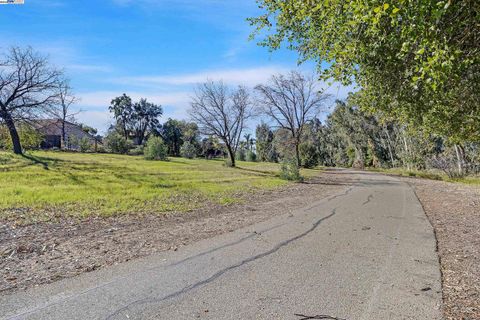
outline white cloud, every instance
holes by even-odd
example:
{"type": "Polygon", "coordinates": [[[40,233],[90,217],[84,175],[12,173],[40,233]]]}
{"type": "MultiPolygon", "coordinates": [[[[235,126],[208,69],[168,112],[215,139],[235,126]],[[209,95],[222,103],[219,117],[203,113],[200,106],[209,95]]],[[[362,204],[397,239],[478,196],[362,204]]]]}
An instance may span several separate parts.
{"type": "Polygon", "coordinates": [[[213,70],[187,74],[177,75],[142,76],[130,77],[125,77],[112,80],[113,82],[125,84],[134,84],[138,86],[142,86],[155,87],[168,85],[173,86],[192,85],[204,82],[208,80],[219,81],[221,80],[225,83],[231,85],[236,85],[240,84],[252,87],[260,83],[267,81],[273,74],[284,73],[290,70],[286,68],[277,66],[269,66],[263,67],[241,69],[235,69],[213,70]]]}
{"type": "Polygon", "coordinates": [[[75,116],[76,120],[87,125],[99,130],[98,134],[105,134],[111,123],[113,123],[113,119],[111,115],[108,111],[90,111],[86,110],[88,111],[83,111],[79,113],[75,116]]]}

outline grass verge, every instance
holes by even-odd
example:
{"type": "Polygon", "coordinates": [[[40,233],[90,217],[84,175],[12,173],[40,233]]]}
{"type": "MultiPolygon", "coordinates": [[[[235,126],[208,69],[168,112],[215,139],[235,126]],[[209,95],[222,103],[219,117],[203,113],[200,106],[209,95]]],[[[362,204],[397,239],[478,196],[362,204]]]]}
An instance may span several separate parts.
{"type": "MultiPolygon", "coordinates": [[[[123,214],[162,213],[172,211],[186,211],[199,208],[209,203],[218,204],[228,204],[241,201],[246,194],[260,190],[270,190],[283,186],[289,183],[278,178],[279,164],[239,162],[237,168],[229,168],[223,165],[223,160],[213,160],[173,158],[168,161],[148,161],[138,156],[131,156],[104,154],[89,154],[39,151],[20,156],[0,152],[0,219],[14,220],[21,224],[67,217],[84,218],[94,216],[109,216],[123,214]]],[[[308,177],[318,174],[318,170],[303,170],[302,174],[308,177]]]]}
{"type": "Polygon", "coordinates": [[[408,177],[414,177],[433,180],[437,180],[449,182],[461,183],[473,185],[480,185],[480,177],[476,176],[469,176],[462,178],[457,178],[453,179],[448,177],[447,175],[442,172],[434,172],[418,170],[408,170],[400,168],[383,169],[379,168],[368,168],[369,171],[379,172],[396,175],[408,177]]]}

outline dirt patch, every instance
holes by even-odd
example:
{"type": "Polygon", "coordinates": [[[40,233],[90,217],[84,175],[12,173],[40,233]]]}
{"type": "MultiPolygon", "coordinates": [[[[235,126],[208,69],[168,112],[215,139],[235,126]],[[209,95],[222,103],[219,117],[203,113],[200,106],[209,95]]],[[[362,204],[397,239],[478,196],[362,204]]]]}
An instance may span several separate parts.
{"type": "Polygon", "coordinates": [[[24,226],[17,226],[9,222],[0,222],[0,293],[4,294],[69,277],[166,250],[173,250],[193,242],[244,227],[267,219],[275,215],[281,215],[313,201],[341,192],[348,186],[349,182],[339,182],[339,177],[328,172],[301,184],[294,184],[269,192],[260,192],[249,195],[244,203],[228,206],[207,206],[203,209],[184,213],[136,216],[126,216],[106,219],[68,220],[52,223],[40,223],[24,226]]]}
{"type": "Polygon", "coordinates": [[[480,319],[480,188],[459,184],[428,180],[409,178],[402,178],[413,186],[436,232],[442,275],[442,282],[445,319],[469,320],[480,319]]]}

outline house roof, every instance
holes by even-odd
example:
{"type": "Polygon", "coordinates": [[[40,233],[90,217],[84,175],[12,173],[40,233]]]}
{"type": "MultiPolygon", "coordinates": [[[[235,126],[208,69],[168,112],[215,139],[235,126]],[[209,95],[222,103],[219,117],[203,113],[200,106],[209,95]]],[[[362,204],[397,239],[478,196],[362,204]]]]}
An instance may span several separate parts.
{"type": "MultiPolygon", "coordinates": [[[[62,136],[62,119],[37,119],[29,121],[29,124],[34,128],[40,132],[45,135],[53,135],[62,136]]],[[[72,131],[80,135],[86,136],[91,139],[97,139],[89,133],[85,132],[81,126],[77,124],[71,122],[65,121],[65,128],[68,134],[69,132],[72,133],[72,131]]]]}

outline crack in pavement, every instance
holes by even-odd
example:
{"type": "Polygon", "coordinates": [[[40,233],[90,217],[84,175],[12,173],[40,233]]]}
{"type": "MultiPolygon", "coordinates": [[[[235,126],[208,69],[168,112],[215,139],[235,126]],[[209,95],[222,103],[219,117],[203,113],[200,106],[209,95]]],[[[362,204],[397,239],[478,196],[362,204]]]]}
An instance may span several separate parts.
{"type": "MultiPolygon", "coordinates": [[[[262,230],[258,232],[251,232],[246,236],[239,239],[217,247],[211,249],[200,253],[196,255],[188,257],[173,263],[166,265],[162,265],[149,268],[142,271],[143,273],[151,271],[158,269],[165,269],[171,267],[177,266],[184,263],[199,257],[204,256],[209,254],[241,243],[261,234],[278,228],[286,224],[287,223],[282,223],[262,230]]],[[[53,305],[77,298],[93,291],[106,287],[110,285],[118,282],[127,278],[127,276],[121,276],[123,277],[118,277],[113,280],[94,287],[89,288],[77,294],[73,294],[68,296],[64,296],[59,299],[55,299],[25,311],[21,313],[14,315],[10,316],[5,320],[16,320],[22,317],[27,315],[47,308],[53,305]]]]}
{"type": "Polygon", "coordinates": [[[306,231],[294,237],[281,242],[271,249],[267,251],[243,260],[236,264],[230,266],[217,272],[208,278],[192,284],[161,298],[145,298],[134,301],[119,309],[106,317],[106,320],[112,319],[133,306],[137,306],[150,303],[159,303],[182,295],[188,292],[213,281],[230,271],[236,269],[256,260],[261,259],[274,253],[293,242],[299,240],[315,230],[322,222],[332,217],[336,214],[336,208],[334,208],[330,214],[318,220],[306,231]]]}
{"type": "Polygon", "coordinates": [[[362,207],[363,206],[367,204],[373,199],[373,195],[371,194],[370,194],[365,202],[362,203],[362,207]]]}
{"type": "Polygon", "coordinates": [[[334,195],[321,200],[316,204],[312,206],[305,209],[304,210],[304,211],[308,211],[320,206],[324,204],[325,200],[327,201],[325,202],[329,202],[337,198],[345,196],[349,194],[355,187],[356,186],[351,186],[343,193],[334,195]]]}

